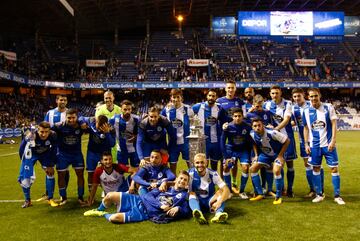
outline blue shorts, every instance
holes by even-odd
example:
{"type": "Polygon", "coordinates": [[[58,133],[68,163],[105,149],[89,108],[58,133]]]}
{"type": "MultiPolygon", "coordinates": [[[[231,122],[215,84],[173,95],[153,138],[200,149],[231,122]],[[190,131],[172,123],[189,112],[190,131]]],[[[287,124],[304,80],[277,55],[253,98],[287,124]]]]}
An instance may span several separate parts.
{"type": "Polygon", "coordinates": [[[189,161],[190,157],[189,156],[189,143],[186,142],[186,143],[178,145],[175,145],[169,146],[169,162],[172,163],[177,163],[178,159],[180,155],[181,152],[182,156],[182,159],[186,161],[189,161]]]}
{"type": "Polygon", "coordinates": [[[322,162],[322,157],[324,156],[326,160],[327,165],[330,167],[337,167],[338,165],[338,157],[336,149],[336,147],[332,152],[328,151],[328,147],[322,147],[320,148],[311,148],[311,159],[307,162],[311,165],[316,166],[321,166],[322,162]]]}
{"type": "Polygon", "coordinates": [[[140,162],[140,161],[136,152],[130,153],[129,153],[126,151],[118,151],[117,154],[117,159],[119,164],[129,165],[129,160],[130,158],[130,163],[131,167],[138,167],[140,162]]]}
{"type": "Polygon", "coordinates": [[[211,212],[211,207],[210,202],[214,195],[213,196],[205,198],[202,198],[198,196],[197,197],[199,201],[201,211],[204,212],[211,212]]]}
{"type": "Polygon", "coordinates": [[[294,137],[287,137],[291,140],[290,141],[289,145],[286,151],[285,152],[284,156],[286,161],[291,161],[297,159],[296,148],[295,140],[294,137]]]}
{"type": "Polygon", "coordinates": [[[82,153],[76,153],[72,154],[64,153],[59,152],[57,155],[57,170],[59,171],[63,171],[68,169],[69,165],[73,165],[71,166],[75,169],[84,169],[84,161],[82,153]]]}
{"type": "Polygon", "coordinates": [[[300,145],[300,156],[303,158],[309,158],[309,156],[306,152],[305,146],[304,142],[301,142],[300,145]]]}
{"type": "Polygon", "coordinates": [[[267,167],[271,167],[272,164],[275,160],[277,156],[271,157],[266,155],[262,153],[260,153],[258,157],[257,163],[265,165],[267,167]]]}
{"type": "Polygon", "coordinates": [[[222,159],[222,153],[220,147],[220,143],[215,143],[207,142],[206,145],[206,158],[212,161],[218,161],[222,159]]]}
{"type": "Polygon", "coordinates": [[[155,150],[159,150],[163,149],[167,150],[166,145],[166,143],[150,143],[144,142],[142,145],[143,152],[143,156],[144,158],[149,157],[150,157],[151,151],[155,150]]]}
{"type": "Polygon", "coordinates": [[[40,159],[37,157],[33,157],[35,158],[28,158],[30,159],[25,158],[22,160],[20,169],[20,173],[18,178],[19,182],[20,182],[25,179],[35,179],[34,168],[35,163],[39,160],[43,168],[52,167],[54,167],[54,161],[51,160],[49,156],[49,158],[44,158],[40,159]]]}
{"type": "Polygon", "coordinates": [[[101,161],[102,157],[102,153],[96,153],[88,150],[87,152],[86,163],[86,170],[89,172],[94,172],[97,166],[99,161],[101,161]]]}
{"type": "Polygon", "coordinates": [[[228,153],[232,158],[236,158],[236,160],[240,160],[240,164],[246,165],[250,165],[251,163],[251,153],[252,152],[244,150],[246,151],[235,151],[228,153]]]}
{"type": "Polygon", "coordinates": [[[117,211],[119,213],[124,213],[125,215],[125,223],[134,222],[139,222],[150,219],[149,218],[145,208],[140,197],[136,195],[120,192],[120,202],[117,211]]]}

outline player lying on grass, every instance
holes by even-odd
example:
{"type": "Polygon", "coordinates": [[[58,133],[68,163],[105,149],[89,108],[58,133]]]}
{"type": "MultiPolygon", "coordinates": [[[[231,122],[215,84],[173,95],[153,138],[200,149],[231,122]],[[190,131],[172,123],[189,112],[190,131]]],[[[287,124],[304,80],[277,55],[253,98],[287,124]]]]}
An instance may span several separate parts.
{"type": "Polygon", "coordinates": [[[189,170],[190,179],[189,186],[189,204],[192,211],[193,216],[199,224],[206,224],[208,223],[203,214],[203,212],[211,212],[216,214],[211,220],[212,223],[223,223],[227,221],[228,215],[225,211],[224,213],[225,202],[228,198],[230,194],[229,189],[225,183],[221,178],[217,172],[207,168],[208,164],[208,160],[206,159],[206,155],[202,153],[197,153],[194,158],[194,167],[189,170]],[[219,187],[218,191],[215,192],[215,186],[219,187]]]}
{"type": "Polygon", "coordinates": [[[112,192],[125,192],[129,191],[129,193],[135,193],[135,185],[133,181],[131,181],[131,175],[136,172],[136,168],[128,167],[123,164],[114,164],[112,158],[112,154],[110,150],[109,151],[102,153],[101,166],[96,168],[93,177],[93,183],[91,191],[89,197],[85,206],[89,206],[93,204],[96,192],[99,185],[101,185],[102,189],[104,190],[105,194],[112,192]],[[124,174],[127,173],[131,173],[126,180],[124,174]]]}
{"type": "Polygon", "coordinates": [[[150,155],[150,159],[148,163],[139,169],[137,173],[133,177],[134,182],[140,185],[138,192],[139,192],[139,195],[144,195],[150,190],[157,188],[161,191],[166,191],[167,181],[173,181],[176,177],[167,166],[162,163],[163,159],[160,151],[158,150],[153,150],[150,155]]]}
{"type": "Polygon", "coordinates": [[[84,213],[84,216],[104,216],[109,221],[113,223],[124,223],[145,221],[149,219],[157,223],[166,223],[178,219],[188,217],[190,213],[187,199],[188,195],[187,190],[189,182],[189,174],[185,171],[181,171],[176,179],[174,186],[168,188],[162,192],[156,188],[142,196],[135,195],[122,192],[111,192],[107,194],[98,208],[93,210],[90,210],[84,213]],[[107,213],[105,210],[113,204],[117,205],[117,212],[112,214],[107,213]]]}
{"type": "Polygon", "coordinates": [[[46,189],[48,196],[48,200],[49,204],[54,207],[59,205],[53,200],[53,196],[55,184],[54,173],[54,166],[56,162],[55,156],[56,152],[56,134],[50,130],[50,124],[47,122],[41,122],[38,127],[36,133],[30,135],[23,139],[20,146],[19,152],[21,160],[21,164],[20,173],[18,180],[22,188],[25,197],[25,201],[21,208],[26,208],[32,205],[30,195],[30,190],[31,186],[35,179],[35,175],[33,167],[38,160],[41,164],[45,172],[47,177],[46,182],[46,189]]]}

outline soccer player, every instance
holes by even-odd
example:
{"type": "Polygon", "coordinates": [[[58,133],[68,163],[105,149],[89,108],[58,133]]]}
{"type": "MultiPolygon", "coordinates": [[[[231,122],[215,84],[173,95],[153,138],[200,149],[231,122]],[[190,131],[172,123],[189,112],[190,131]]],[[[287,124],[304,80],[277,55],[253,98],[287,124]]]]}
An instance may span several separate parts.
{"type": "Polygon", "coordinates": [[[244,103],[242,107],[243,111],[244,117],[246,117],[249,110],[253,105],[253,101],[255,94],[254,88],[250,87],[246,87],[244,91],[244,103]]]}
{"type": "MultiPolygon", "coordinates": [[[[239,195],[241,199],[249,199],[245,191],[246,184],[248,179],[249,167],[251,163],[251,152],[252,144],[250,136],[251,127],[246,124],[243,120],[243,112],[241,108],[234,108],[232,111],[232,122],[229,123],[226,129],[224,129],[221,138],[221,149],[225,160],[228,160],[225,164],[229,164],[229,158],[235,163],[239,158],[242,171],[240,187],[240,193],[239,195]]],[[[226,183],[229,189],[231,188],[231,179],[228,172],[229,170],[228,166],[225,168],[223,176],[226,183]]]]}
{"type": "Polygon", "coordinates": [[[112,159],[112,155],[110,151],[105,151],[102,155],[101,162],[101,166],[97,167],[95,171],[93,176],[92,187],[89,197],[87,201],[87,206],[91,206],[94,202],[95,195],[98,187],[100,185],[106,194],[112,192],[125,192],[129,191],[129,193],[134,193],[135,189],[135,186],[133,182],[129,183],[130,177],[126,180],[124,176],[125,173],[130,173],[132,176],[137,170],[131,167],[128,167],[122,164],[114,164],[112,159]]]}
{"type": "Polygon", "coordinates": [[[105,115],[108,119],[112,118],[115,114],[121,114],[121,109],[118,105],[114,104],[115,97],[112,91],[109,90],[104,93],[104,102],[106,103],[96,108],[95,117],[96,117],[100,115],[105,115]]]}
{"type": "MultiPolygon", "coordinates": [[[[217,167],[218,163],[222,158],[220,144],[220,140],[222,129],[222,124],[227,121],[227,116],[224,110],[216,103],[217,93],[215,89],[209,89],[206,95],[206,102],[198,103],[192,106],[193,111],[199,118],[204,132],[203,134],[207,136],[206,141],[206,155],[208,160],[210,160],[211,168],[212,170],[217,171],[217,167]]],[[[222,173],[222,165],[220,165],[221,171],[222,173]]]]}
{"type": "Polygon", "coordinates": [[[167,152],[167,134],[169,139],[173,138],[172,131],[171,124],[167,118],[160,115],[160,111],[158,107],[154,106],[149,108],[148,112],[148,116],[141,121],[139,125],[137,138],[136,143],[136,147],[137,153],[141,163],[146,163],[145,157],[146,158],[150,157],[151,151],[155,149],[167,152]]]}
{"type": "Polygon", "coordinates": [[[161,115],[166,117],[170,121],[171,125],[170,128],[172,129],[171,132],[173,136],[169,141],[168,149],[169,151],[169,156],[170,168],[174,174],[176,172],[178,159],[181,153],[182,157],[186,162],[188,167],[190,167],[189,158],[189,139],[185,138],[190,134],[190,120],[194,115],[192,108],[188,105],[183,104],[183,95],[181,89],[172,89],[170,92],[170,103],[161,111],[161,115]]]}
{"type": "Polygon", "coordinates": [[[54,171],[54,166],[56,162],[56,134],[50,130],[50,124],[47,122],[41,122],[38,127],[37,131],[33,134],[24,138],[21,142],[19,152],[21,160],[21,164],[20,173],[18,180],[22,188],[25,197],[25,201],[21,208],[26,208],[32,206],[30,195],[30,190],[31,186],[35,179],[34,170],[33,165],[39,160],[48,178],[46,180],[46,188],[48,199],[48,203],[53,207],[59,206],[53,199],[53,194],[55,186],[54,171]]]}
{"type": "MultiPolygon", "coordinates": [[[[300,151],[300,156],[303,158],[304,164],[306,171],[306,176],[307,180],[310,190],[306,197],[313,197],[316,195],[312,181],[313,177],[312,173],[313,171],[311,166],[308,162],[309,156],[306,152],[305,148],[304,137],[304,125],[302,120],[302,116],[304,109],[308,108],[310,106],[310,102],[309,101],[305,101],[305,94],[303,89],[298,88],[294,88],[292,91],[292,96],[294,103],[292,107],[292,113],[294,121],[294,123],[298,128],[299,135],[300,151]]],[[[324,173],[322,168],[321,167],[321,171],[322,181],[323,179],[324,173]]]]}
{"type": "Polygon", "coordinates": [[[258,172],[263,166],[267,167],[271,167],[272,163],[274,163],[273,168],[273,172],[275,177],[276,191],[276,196],[273,204],[277,205],[282,203],[282,192],[284,184],[284,180],[282,177],[281,170],[284,166],[285,160],[284,156],[290,142],[289,138],[285,135],[278,131],[274,129],[273,130],[265,128],[263,123],[261,119],[256,119],[256,118],[252,120],[252,129],[250,135],[254,142],[254,146],[253,148],[255,155],[253,164],[251,165],[250,169],[252,181],[257,194],[255,197],[250,199],[250,201],[256,201],[260,200],[264,198],[264,196],[259,177],[258,172]]]}
{"type": "Polygon", "coordinates": [[[189,170],[190,179],[189,186],[189,205],[192,210],[193,216],[199,224],[206,224],[208,223],[203,214],[203,212],[211,212],[216,214],[211,220],[212,223],[225,223],[228,218],[228,214],[224,211],[225,205],[225,201],[230,197],[230,192],[226,184],[221,178],[217,172],[207,168],[208,163],[206,157],[205,153],[197,153],[194,158],[194,167],[189,170]],[[219,188],[216,192],[215,190],[216,185],[219,188]]]}
{"type": "Polygon", "coordinates": [[[98,163],[102,159],[102,155],[105,151],[107,152],[111,151],[111,149],[115,144],[115,137],[116,139],[115,131],[108,122],[108,118],[104,115],[100,115],[96,117],[85,118],[81,117],[79,119],[80,123],[85,124],[86,128],[89,133],[89,140],[87,148],[86,165],[86,169],[88,173],[88,185],[89,191],[91,191],[93,180],[93,175],[98,163]]]}
{"type": "Polygon", "coordinates": [[[84,162],[83,155],[81,149],[81,138],[83,131],[80,126],[78,119],[78,114],[77,110],[73,109],[68,109],[66,112],[66,118],[65,123],[60,123],[52,128],[58,134],[58,144],[57,163],[58,181],[59,191],[61,198],[60,206],[66,204],[67,200],[66,186],[65,179],[65,174],[70,164],[74,168],[77,176],[78,196],[78,200],[80,204],[84,203],[83,197],[84,193],[84,162]]]}
{"type": "Polygon", "coordinates": [[[271,112],[272,112],[276,126],[274,129],[279,131],[288,137],[290,141],[290,143],[287,150],[286,149],[285,157],[287,168],[287,197],[294,197],[293,190],[293,186],[295,175],[293,160],[297,158],[295,142],[294,135],[291,123],[292,109],[292,105],[291,101],[286,100],[282,98],[282,92],[280,86],[275,85],[270,88],[270,95],[272,100],[266,101],[263,107],[271,112]]]}
{"type": "Polygon", "coordinates": [[[111,125],[115,128],[116,133],[116,137],[119,143],[117,153],[117,158],[118,162],[125,165],[129,165],[129,159],[130,161],[130,167],[138,167],[140,162],[138,156],[136,152],[136,139],[138,131],[139,121],[140,123],[139,117],[133,114],[132,113],[133,104],[130,100],[125,100],[121,102],[122,114],[117,114],[109,121],[111,125]]]}
{"type": "Polygon", "coordinates": [[[98,208],[94,210],[90,210],[84,213],[84,216],[104,216],[109,221],[113,223],[122,223],[139,222],[151,219],[150,220],[156,223],[167,223],[179,219],[188,217],[190,211],[188,205],[187,196],[188,198],[187,190],[189,182],[189,174],[185,171],[180,171],[173,187],[169,187],[166,191],[161,191],[156,188],[150,192],[142,196],[134,195],[122,192],[111,192],[107,194],[98,208]],[[113,204],[117,205],[117,213],[109,214],[105,210],[113,204]]]}
{"type": "Polygon", "coordinates": [[[332,105],[328,103],[322,103],[320,99],[321,95],[319,89],[313,88],[309,88],[308,92],[310,103],[311,105],[303,111],[302,119],[304,126],[304,135],[305,149],[311,158],[309,163],[313,168],[313,185],[317,196],[311,202],[317,203],[324,200],[325,196],[323,195],[321,177],[320,172],[323,155],[325,157],[327,165],[331,168],[332,182],[334,189],[334,201],[340,205],[346,204],[340,196],[340,177],[338,169],[338,157],[336,147],[336,123],[337,117],[334,109],[332,105]]]}
{"type": "MultiPolygon", "coordinates": [[[[232,114],[232,109],[236,107],[240,107],[241,108],[244,104],[243,100],[235,96],[236,92],[236,82],[233,80],[227,80],[225,90],[226,94],[227,95],[218,99],[217,98],[217,103],[219,103],[221,107],[225,110],[231,122],[232,114]]],[[[237,188],[237,173],[238,169],[237,164],[237,160],[232,170],[232,187],[231,191],[236,194],[239,194],[239,190],[237,188]]]]}
{"type": "Polygon", "coordinates": [[[134,182],[140,185],[138,192],[140,196],[144,195],[150,190],[157,188],[161,191],[166,191],[166,186],[168,181],[173,181],[176,177],[166,165],[163,165],[161,152],[158,150],[153,150],[151,153],[149,163],[140,168],[133,178],[134,182]]]}
{"type": "Polygon", "coordinates": [[[263,121],[264,125],[269,128],[274,128],[275,123],[274,122],[273,114],[270,111],[263,108],[264,100],[262,96],[258,94],[254,96],[253,101],[252,107],[248,110],[246,117],[244,120],[247,124],[248,123],[251,127],[252,119],[259,118],[263,121]]]}

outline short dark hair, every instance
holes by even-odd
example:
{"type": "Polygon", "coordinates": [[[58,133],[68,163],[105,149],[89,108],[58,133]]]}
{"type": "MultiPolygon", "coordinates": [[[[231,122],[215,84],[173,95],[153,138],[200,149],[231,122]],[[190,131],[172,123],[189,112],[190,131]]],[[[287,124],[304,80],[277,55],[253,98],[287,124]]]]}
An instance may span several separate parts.
{"type": "Polygon", "coordinates": [[[180,174],[185,175],[189,178],[190,178],[190,176],[188,172],[184,170],[180,170],[178,174],[178,175],[182,175],[180,174]]]}
{"type": "Polygon", "coordinates": [[[120,106],[125,105],[129,105],[133,106],[133,102],[132,102],[129,100],[126,99],[124,100],[120,103],[120,106]]]}
{"type": "Polygon", "coordinates": [[[66,98],[68,97],[64,94],[59,94],[57,95],[56,96],[56,100],[58,100],[58,99],[63,97],[66,98]]]}
{"type": "Polygon", "coordinates": [[[304,90],[301,88],[295,88],[292,90],[292,94],[299,93],[304,95],[304,90]]]}
{"type": "Polygon", "coordinates": [[[307,91],[308,95],[310,92],[310,91],[314,91],[320,94],[321,94],[320,89],[318,88],[309,88],[307,91]]]}
{"type": "Polygon", "coordinates": [[[216,97],[218,95],[217,90],[213,88],[210,89],[209,88],[206,92],[206,96],[207,95],[211,92],[212,92],[216,93],[216,97]]]}
{"type": "Polygon", "coordinates": [[[173,96],[178,95],[183,96],[182,90],[180,89],[171,89],[170,94],[170,96],[173,96]]]}
{"type": "Polygon", "coordinates": [[[152,152],[159,153],[161,156],[161,151],[159,149],[155,149],[150,152],[152,152]]]}
{"type": "Polygon", "coordinates": [[[278,89],[281,90],[281,87],[278,85],[274,85],[270,87],[270,91],[274,89],[278,89]]]}
{"type": "Polygon", "coordinates": [[[226,84],[232,84],[236,85],[236,84],[235,80],[229,79],[226,81],[226,84]]]}
{"type": "Polygon", "coordinates": [[[231,110],[232,115],[235,113],[241,113],[242,117],[243,115],[243,110],[241,108],[237,107],[233,108],[231,110]]]}
{"type": "Polygon", "coordinates": [[[39,123],[38,126],[43,128],[50,129],[51,127],[49,122],[43,121],[39,123]]]}
{"type": "Polygon", "coordinates": [[[111,156],[112,158],[112,153],[109,151],[104,151],[102,154],[102,158],[105,156],[111,156]]]}
{"type": "Polygon", "coordinates": [[[97,121],[99,125],[100,126],[101,126],[106,123],[108,123],[108,118],[104,115],[100,115],[97,117],[97,121]]]}
{"type": "Polygon", "coordinates": [[[150,107],[148,111],[148,113],[153,112],[154,112],[160,113],[160,108],[159,107],[155,105],[155,106],[150,107]]]}
{"type": "Polygon", "coordinates": [[[261,118],[257,117],[253,118],[251,121],[251,125],[255,122],[262,122],[263,124],[263,120],[261,118]]]}
{"type": "Polygon", "coordinates": [[[66,115],[70,115],[75,114],[77,115],[78,114],[78,110],[73,108],[71,108],[66,111],[66,115]]]}

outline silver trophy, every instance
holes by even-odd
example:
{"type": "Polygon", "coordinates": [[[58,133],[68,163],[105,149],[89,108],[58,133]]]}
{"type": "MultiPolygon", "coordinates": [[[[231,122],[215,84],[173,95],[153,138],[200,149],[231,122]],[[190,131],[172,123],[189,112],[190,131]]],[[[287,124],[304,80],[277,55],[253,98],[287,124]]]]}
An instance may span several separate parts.
{"type": "Polygon", "coordinates": [[[194,156],[199,153],[205,153],[206,149],[206,140],[207,136],[204,135],[204,132],[203,127],[199,118],[196,114],[193,118],[190,118],[190,135],[185,137],[189,139],[189,150],[190,160],[191,166],[193,166],[194,156]]]}

